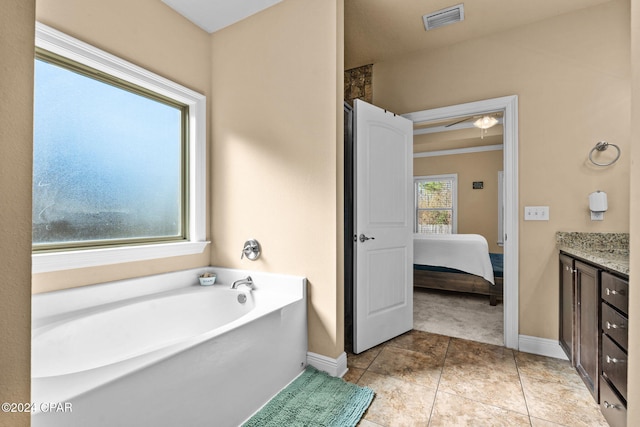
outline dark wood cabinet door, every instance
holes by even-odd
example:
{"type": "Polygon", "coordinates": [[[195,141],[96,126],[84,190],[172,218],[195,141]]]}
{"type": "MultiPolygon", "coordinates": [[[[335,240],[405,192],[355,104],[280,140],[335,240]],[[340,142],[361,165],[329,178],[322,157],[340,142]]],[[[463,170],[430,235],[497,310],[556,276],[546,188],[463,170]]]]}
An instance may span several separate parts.
{"type": "Polygon", "coordinates": [[[575,279],[577,307],[576,317],[577,329],[577,341],[575,345],[576,356],[575,361],[576,368],[596,401],[599,402],[598,385],[600,359],[600,320],[600,285],[599,270],[581,262],[575,261],[575,268],[576,272],[575,279]]]}
{"type": "Polygon", "coordinates": [[[608,379],[626,402],[627,398],[627,365],[628,359],[627,355],[611,338],[606,335],[602,336],[602,375],[608,379]]]}
{"type": "Polygon", "coordinates": [[[603,272],[601,278],[601,290],[602,300],[607,302],[610,305],[623,313],[623,314],[628,315],[628,289],[629,285],[627,280],[615,276],[607,272],[603,272]]]}
{"type": "Polygon", "coordinates": [[[560,254],[560,295],[559,293],[560,305],[559,342],[572,365],[575,366],[575,335],[576,331],[575,324],[575,307],[576,303],[575,296],[574,267],[574,260],[570,257],[560,254]]]}
{"type": "Polygon", "coordinates": [[[627,427],[627,413],[626,406],[605,378],[601,375],[600,380],[601,389],[600,390],[600,408],[610,427],[627,427]]]}

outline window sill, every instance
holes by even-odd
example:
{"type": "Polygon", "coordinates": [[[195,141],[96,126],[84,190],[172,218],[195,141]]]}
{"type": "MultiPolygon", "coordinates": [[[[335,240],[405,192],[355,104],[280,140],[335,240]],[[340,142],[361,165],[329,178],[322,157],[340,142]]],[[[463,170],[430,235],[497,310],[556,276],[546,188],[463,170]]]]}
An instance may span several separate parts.
{"type": "Polygon", "coordinates": [[[107,265],[164,258],[202,253],[210,241],[196,241],[194,242],[178,242],[124,247],[104,248],[72,251],[32,254],[32,274],[107,265]]]}

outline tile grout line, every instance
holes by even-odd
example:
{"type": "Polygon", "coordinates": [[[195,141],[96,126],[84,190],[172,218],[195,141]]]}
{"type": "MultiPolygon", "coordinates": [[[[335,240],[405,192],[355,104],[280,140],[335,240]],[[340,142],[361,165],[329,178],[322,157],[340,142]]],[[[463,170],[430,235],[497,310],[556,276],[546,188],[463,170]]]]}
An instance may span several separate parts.
{"type": "MultiPolygon", "coordinates": [[[[459,397],[501,410],[511,412],[525,416],[529,418],[529,422],[531,426],[531,418],[524,394],[521,377],[519,372],[517,363],[515,359],[515,352],[511,349],[509,349],[503,346],[498,346],[494,344],[485,343],[477,342],[473,343],[493,347],[500,347],[504,349],[509,351],[513,358],[514,364],[516,368],[516,372],[518,376],[518,381],[520,385],[522,390],[526,413],[520,412],[509,407],[498,404],[490,403],[479,400],[475,398],[464,395],[460,395],[455,392],[442,392],[444,393],[459,397]]],[[[451,337],[451,341],[456,340],[473,342],[469,340],[451,337]]],[[[470,353],[466,349],[461,351],[464,353],[470,353]]]]}
{"type": "Polygon", "coordinates": [[[520,367],[514,350],[511,350],[512,354],[514,358],[514,362],[516,367],[516,371],[518,375],[518,378],[520,385],[523,398],[527,412],[527,417],[528,415],[530,425],[533,426],[532,420],[531,419],[531,415],[527,399],[526,394],[524,391],[524,386],[522,381],[522,377],[520,373],[520,367]]]}
{"type": "MultiPolygon", "coordinates": [[[[376,355],[377,356],[373,357],[367,366],[363,371],[364,372],[360,375],[360,379],[367,373],[371,373],[378,374],[372,371],[368,371],[376,359],[380,356],[383,351],[387,346],[389,342],[389,341],[382,343],[381,346],[382,346],[380,350],[376,355]]],[[[365,418],[366,412],[368,411],[368,407],[364,414],[363,413],[362,420],[366,419],[365,418]]],[[[381,427],[388,427],[375,423],[373,423],[380,426],[381,427]]],[[[374,389],[374,391],[374,401],[376,394],[374,389]]],[[[372,421],[367,420],[367,421],[371,422],[372,421]]]]}
{"type": "Polygon", "coordinates": [[[442,377],[447,358],[448,353],[452,338],[448,337],[447,349],[446,349],[444,357],[440,371],[440,373],[435,389],[434,397],[431,410],[430,412],[427,426],[431,426],[432,419],[434,412],[438,394],[439,387],[442,377]]]}
{"type": "MultiPolygon", "coordinates": [[[[376,360],[384,348],[387,344],[388,343],[384,343],[381,350],[376,355],[367,365],[363,370],[362,368],[362,372],[358,378],[355,383],[358,384],[364,375],[368,372],[370,367],[374,360],[376,360]]],[[[367,409],[362,415],[362,419],[361,417],[360,422],[365,419],[365,417],[368,411],[369,411],[369,407],[367,407],[367,409]]],[[[374,389],[373,394],[373,399],[374,401],[376,397],[376,393],[374,389]]],[[[369,350],[365,350],[363,353],[368,351],[371,350],[370,348],[369,350]]],[[[379,426],[382,427],[386,427],[384,426],[379,426]]]]}
{"type": "MultiPolygon", "coordinates": [[[[530,422],[532,417],[529,411],[526,395],[524,392],[524,385],[522,381],[522,378],[520,374],[520,366],[516,357],[516,366],[520,380],[523,393],[525,400],[525,404],[529,413],[530,422]]],[[[577,386],[573,384],[562,383],[561,385],[564,387],[575,390],[584,390],[584,388],[580,386],[577,386]]],[[[551,384],[555,382],[544,378],[537,378],[533,375],[534,381],[542,383],[546,383],[551,384]]],[[[540,417],[534,417],[544,421],[551,422],[559,426],[564,427],[568,427],[568,425],[540,417]]]]}

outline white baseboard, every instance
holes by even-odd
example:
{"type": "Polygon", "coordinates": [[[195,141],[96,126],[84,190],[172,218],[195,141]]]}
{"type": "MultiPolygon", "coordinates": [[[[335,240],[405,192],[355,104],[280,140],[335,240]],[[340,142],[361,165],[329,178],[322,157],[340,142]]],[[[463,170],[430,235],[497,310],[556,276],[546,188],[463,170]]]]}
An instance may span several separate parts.
{"type": "Polygon", "coordinates": [[[568,359],[557,340],[547,339],[536,337],[523,335],[519,335],[519,351],[529,353],[550,357],[566,360],[568,359]]]}
{"type": "Polygon", "coordinates": [[[323,371],[335,377],[342,377],[347,371],[347,357],[345,352],[342,353],[335,359],[319,354],[311,352],[307,352],[307,363],[312,366],[321,371],[323,371]]]}
{"type": "MultiPolygon", "coordinates": [[[[519,351],[565,360],[569,360],[568,359],[557,340],[548,339],[523,335],[519,335],[519,351]]],[[[347,371],[347,357],[345,352],[341,353],[336,359],[312,352],[307,352],[307,364],[336,377],[342,377],[347,371]]]]}

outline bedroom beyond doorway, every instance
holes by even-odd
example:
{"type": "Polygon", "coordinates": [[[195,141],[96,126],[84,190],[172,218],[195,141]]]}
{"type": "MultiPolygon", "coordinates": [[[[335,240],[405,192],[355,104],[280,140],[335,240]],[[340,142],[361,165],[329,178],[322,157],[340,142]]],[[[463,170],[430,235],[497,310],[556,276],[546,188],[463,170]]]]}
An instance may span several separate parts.
{"type": "Polygon", "coordinates": [[[496,306],[490,306],[487,296],[464,293],[457,293],[432,289],[414,288],[414,329],[427,332],[489,344],[504,345],[503,334],[503,303],[499,299],[496,306]]]}

